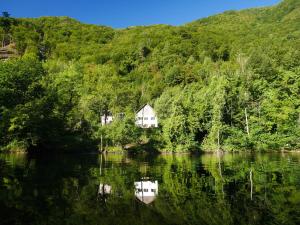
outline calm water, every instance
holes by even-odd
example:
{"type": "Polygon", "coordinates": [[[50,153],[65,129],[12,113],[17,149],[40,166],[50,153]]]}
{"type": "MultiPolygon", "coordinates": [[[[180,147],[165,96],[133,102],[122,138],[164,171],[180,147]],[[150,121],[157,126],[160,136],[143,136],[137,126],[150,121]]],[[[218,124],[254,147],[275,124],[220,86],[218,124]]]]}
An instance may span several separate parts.
{"type": "Polygon", "coordinates": [[[228,154],[219,158],[214,155],[204,155],[195,157],[187,156],[131,157],[119,155],[67,155],[35,157],[31,158],[23,155],[0,155],[0,225],[42,225],[46,224],[57,225],[63,224],[72,225],[117,225],[126,224],[130,225],[165,224],[225,225],[229,224],[237,225],[300,224],[300,154],[264,154],[254,155],[228,154]]]}

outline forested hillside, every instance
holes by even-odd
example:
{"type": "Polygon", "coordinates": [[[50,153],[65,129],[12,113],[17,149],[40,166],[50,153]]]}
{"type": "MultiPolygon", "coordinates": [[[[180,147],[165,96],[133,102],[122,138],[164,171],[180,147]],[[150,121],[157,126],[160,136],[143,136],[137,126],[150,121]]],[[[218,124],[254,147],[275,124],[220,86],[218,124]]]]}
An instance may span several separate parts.
{"type": "Polygon", "coordinates": [[[157,25],[145,27],[133,27],[117,30],[108,27],[84,24],[66,17],[46,17],[35,19],[15,19],[4,13],[0,20],[0,34],[4,53],[9,47],[14,54],[5,54],[0,64],[0,144],[2,150],[23,150],[35,147],[51,149],[70,149],[100,145],[101,138],[105,145],[123,147],[129,143],[144,143],[149,141],[164,151],[214,151],[220,149],[226,151],[259,150],[295,150],[300,148],[300,0],[285,0],[281,3],[272,7],[228,12],[196,21],[182,26],[157,25]],[[134,113],[144,103],[149,103],[155,107],[160,123],[160,129],[144,131],[134,127],[134,113]],[[125,112],[125,119],[116,120],[109,126],[102,127],[100,116],[109,112],[116,114],[125,112]]]}

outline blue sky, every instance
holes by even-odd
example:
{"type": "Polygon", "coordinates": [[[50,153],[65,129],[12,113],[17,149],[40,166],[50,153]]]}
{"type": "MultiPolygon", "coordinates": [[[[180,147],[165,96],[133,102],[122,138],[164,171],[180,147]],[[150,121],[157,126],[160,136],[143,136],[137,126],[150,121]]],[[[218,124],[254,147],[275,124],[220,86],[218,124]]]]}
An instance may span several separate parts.
{"type": "Polygon", "coordinates": [[[247,8],[273,5],[281,1],[279,0],[0,0],[0,10],[9,12],[14,17],[29,17],[52,16],[68,16],[79,20],[85,23],[97,24],[111,26],[117,28],[123,28],[129,26],[139,25],[162,24],[179,25],[190,22],[194,20],[228,10],[242,9],[247,8]]]}

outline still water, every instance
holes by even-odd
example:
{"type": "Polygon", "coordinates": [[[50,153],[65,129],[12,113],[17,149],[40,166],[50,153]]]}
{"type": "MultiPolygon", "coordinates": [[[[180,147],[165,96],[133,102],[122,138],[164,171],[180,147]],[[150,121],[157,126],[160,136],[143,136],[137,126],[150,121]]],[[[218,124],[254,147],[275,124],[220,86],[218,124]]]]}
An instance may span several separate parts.
{"type": "Polygon", "coordinates": [[[130,225],[163,224],[228,225],[256,224],[261,225],[275,224],[282,225],[300,225],[300,154],[226,154],[220,157],[208,154],[199,156],[177,155],[131,157],[123,155],[64,155],[31,157],[24,155],[0,155],[0,225],[7,225],[59,225],[63,224],[72,225],[130,225]]]}

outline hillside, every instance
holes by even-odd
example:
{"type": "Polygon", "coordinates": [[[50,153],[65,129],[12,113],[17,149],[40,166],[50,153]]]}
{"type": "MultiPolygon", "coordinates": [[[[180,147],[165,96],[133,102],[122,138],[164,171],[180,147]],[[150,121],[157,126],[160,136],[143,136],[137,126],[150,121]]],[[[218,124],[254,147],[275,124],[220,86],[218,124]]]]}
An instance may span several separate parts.
{"type": "Polygon", "coordinates": [[[238,11],[230,11],[203,19],[178,27],[163,25],[133,27],[117,30],[108,27],[83,24],[73,19],[65,17],[44,17],[36,19],[28,19],[0,18],[0,35],[9,35],[13,40],[4,40],[4,44],[14,43],[20,59],[0,64],[1,79],[0,84],[0,115],[5,119],[0,121],[0,131],[8,134],[0,139],[0,145],[7,146],[42,146],[71,147],[67,143],[85,140],[98,144],[101,136],[109,146],[122,146],[127,143],[151,141],[159,144],[159,148],[170,151],[217,150],[250,150],[295,149],[299,148],[299,131],[300,105],[299,99],[300,43],[300,5],[298,0],[286,0],[276,6],[238,11]],[[134,127],[134,112],[143,104],[148,102],[154,105],[159,116],[161,129],[150,132],[142,132],[134,127]],[[100,116],[109,112],[115,113],[126,112],[127,118],[107,127],[101,127],[100,116]],[[9,101],[16,92],[20,92],[19,100],[13,103],[9,101]],[[14,71],[18,71],[18,76],[11,76],[14,71]],[[24,86],[19,86],[20,79],[24,82],[24,86]]]}
{"type": "Polygon", "coordinates": [[[299,46],[299,37],[300,33],[299,28],[299,1],[295,0],[286,0],[278,5],[267,8],[243,10],[244,11],[229,11],[219,15],[213,16],[188,24],[184,26],[176,27],[161,25],[146,27],[136,27],[119,30],[114,30],[108,27],[82,24],[75,20],[65,17],[44,17],[37,19],[20,19],[14,20],[11,32],[13,34],[14,40],[20,53],[33,52],[43,58],[60,58],[65,60],[82,59],[87,58],[88,62],[99,62],[111,60],[123,54],[135,54],[136,49],[145,46],[149,48],[153,52],[161,53],[163,47],[167,42],[171,45],[182,45],[187,55],[197,56],[195,52],[195,48],[206,53],[209,57],[213,57],[212,47],[216,51],[226,48],[233,54],[237,54],[242,49],[245,51],[249,50],[253,44],[263,45],[270,42],[285,42],[288,38],[288,43],[292,47],[299,46]]]}

